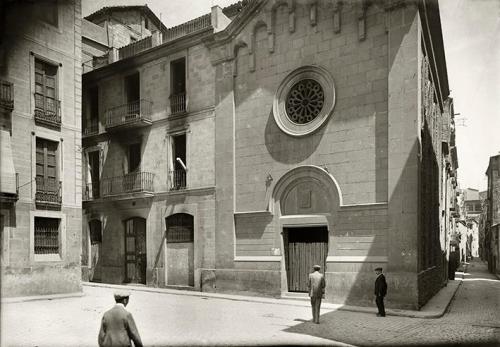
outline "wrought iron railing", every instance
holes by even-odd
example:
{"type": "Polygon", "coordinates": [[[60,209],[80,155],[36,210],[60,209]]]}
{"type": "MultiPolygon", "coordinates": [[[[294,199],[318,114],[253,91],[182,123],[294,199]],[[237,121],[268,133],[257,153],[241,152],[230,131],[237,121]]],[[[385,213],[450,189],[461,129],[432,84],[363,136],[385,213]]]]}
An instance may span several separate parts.
{"type": "Polygon", "coordinates": [[[60,105],[60,101],[54,99],[48,98],[44,95],[39,93],[35,93],[35,121],[44,124],[51,126],[60,127],[61,125],[60,105]]]}
{"type": "Polygon", "coordinates": [[[13,91],[13,83],[1,80],[0,81],[0,106],[2,106],[7,109],[12,110],[14,106],[13,91]]]}
{"type": "Polygon", "coordinates": [[[186,189],[186,171],[183,169],[180,169],[176,170],[171,170],[170,173],[170,190],[179,190],[186,189]]]}
{"type": "Polygon", "coordinates": [[[142,192],[154,192],[154,174],[147,172],[136,172],[134,173],[130,173],[123,176],[119,176],[110,178],[105,178],[101,180],[100,189],[100,193],[102,197],[123,194],[127,193],[142,192]]]}
{"type": "Polygon", "coordinates": [[[143,120],[151,122],[152,102],[142,99],[122,105],[106,110],[106,128],[117,126],[133,123],[138,121],[143,120]]]}
{"type": "Polygon", "coordinates": [[[184,93],[181,93],[170,96],[171,113],[174,114],[186,112],[186,94],[184,93]]]}
{"type": "Polygon", "coordinates": [[[85,184],[84,186],[83,199],[84,200],[86,201],[100,198],[100,182],[98,181],[93,181],[93,182],[85,184]]]}
{"type": "Polygon", "coordinates": [[[128,57],[133,56],[152,47],[152,36],[149,36],[145,38],[134,42],[126,46],[119,48],[119,60],[124,59],[128,57]]]}
{"type": "Polygon", "coordinates": [[[38,177],[36,179],[36,187],[35,202],[38,203],[53,205],[61,205],[62,201],[62,182],[54,179],[38,177]]]}
{"type": "Polygon", "coordinates": [[[206,15],[199,17],[187,22],[174,27],[170,28],[164,33],[163,38],[163,42],[168,42],[185,35],[209,28],[211,27],[211,14],[206,14],[206,15]]]}
{"type": "Polygon", "coordinates": [[[99,133],[99,123],[97,119],[92,119],[86,123],[83,130],[83,134],[84,136],[88,136],[95,135],[99,133]]]}

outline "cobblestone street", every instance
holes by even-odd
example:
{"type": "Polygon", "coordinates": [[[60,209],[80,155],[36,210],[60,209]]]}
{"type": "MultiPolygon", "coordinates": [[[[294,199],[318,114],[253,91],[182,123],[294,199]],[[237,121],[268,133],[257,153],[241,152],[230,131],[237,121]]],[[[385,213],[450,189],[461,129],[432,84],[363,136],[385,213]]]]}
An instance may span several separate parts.
{"type": "MultiPolygon", "coordinates": [[[[475,261],[469,264],[462,283],[448,311],[441,319],[427,319],[392,316],[377,318],[372,314],[346,311],[322,310],[321,325],[310,323],[310,307],[240,301],[184,295],[161,294],[134,290],[128,308],[133,313],[144,343],[148,346],[177,345],[245,345],[271,344],[316,345],[338,345],[349,344],[359,346],[428,345],[497,346],[500,340],[500,281],[487,272],[483,262],[475,261]]],[[[2,346],[97,346],[97,334],[101,316],[112,304],[112,288],[100,288],[84,286],[85,297],[2,304],[2,346]]]]}

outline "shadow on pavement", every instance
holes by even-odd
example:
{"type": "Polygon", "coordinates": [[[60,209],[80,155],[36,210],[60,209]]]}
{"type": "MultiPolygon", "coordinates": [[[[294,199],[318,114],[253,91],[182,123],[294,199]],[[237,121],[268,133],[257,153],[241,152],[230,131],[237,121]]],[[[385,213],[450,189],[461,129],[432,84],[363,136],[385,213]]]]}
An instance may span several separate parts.
{"type": "Polygon", "coordinates": [[[301,319],[294,320],[303,322],[292,327],[285,329],[286,332],[312,336],[330,340],[333,342],[339,342],[356,346],[432,346],[443,347],[447,346],[474,347],[498,347],[498,343],[493,341],[489,342],[480,342],[468,341],[460,342],[456,341],[442,342],[438,340],[430,342],[428,335],[425,339],[425,342],[421,340],[424,336],[430,320],[425,320],[406,317],[388,316],[383,318],[377,317],[373,314],[341,311],[334,311],[321,315],[319,324],[315,324],[310,321],[305,321],[301,319]]]}

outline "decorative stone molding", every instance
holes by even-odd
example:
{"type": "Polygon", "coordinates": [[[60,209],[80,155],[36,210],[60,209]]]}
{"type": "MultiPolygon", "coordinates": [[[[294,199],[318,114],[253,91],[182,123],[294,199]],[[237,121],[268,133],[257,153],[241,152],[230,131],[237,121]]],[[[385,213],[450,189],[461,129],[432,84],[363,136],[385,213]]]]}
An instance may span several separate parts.
{"type": "Polygon", "coordinates": [[[317,0],[313,0],[310,4],[309,7],[309,11],[310,23],[315,29],[316,32],[317,30],[317,9],[318,5],[317,4],[317,0]]]}
{"type": "Polygon", "coordinates": [[[335,88],[333,78],[327,70],[321,67],[315,66],[304,66],[290,73],[279,86],[274,98],[273,105],[273,112],[275,120],[279,128],[288,135],[299,137],[311,134],[322,126],[330,116],[335,105],[335,88]]]}
{"type": "Polygon", "coordinates": [[[369,3],[367,0],[363,0],[357,3],[356,4],[356,13],[358,28],[358,38],[361,42],[362,41],[366,39],[366,12],[369,5],[369,3]]]}

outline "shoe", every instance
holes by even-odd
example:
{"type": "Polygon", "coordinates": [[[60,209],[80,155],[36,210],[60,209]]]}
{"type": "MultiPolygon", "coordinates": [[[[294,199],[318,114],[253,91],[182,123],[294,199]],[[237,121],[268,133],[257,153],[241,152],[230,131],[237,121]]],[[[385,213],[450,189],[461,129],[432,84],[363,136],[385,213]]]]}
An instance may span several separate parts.
{"type": "Polygon", "coordinates": [[[378,313],[377,312],[376,316],[379,317],[382,315],[378,313]]]}

